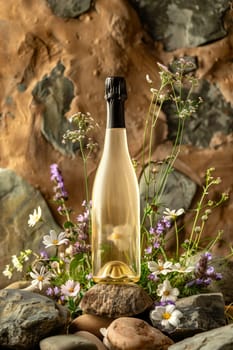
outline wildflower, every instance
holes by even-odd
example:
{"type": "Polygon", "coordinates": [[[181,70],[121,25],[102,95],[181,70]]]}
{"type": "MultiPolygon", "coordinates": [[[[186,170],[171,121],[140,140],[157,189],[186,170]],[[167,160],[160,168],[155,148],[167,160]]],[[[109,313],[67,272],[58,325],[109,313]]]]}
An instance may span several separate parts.
{"type": "Polygon", "coordinates": [[[12,263],[14,267],[15,267],[18,272],[22,272],[23,268],[23,265],[22,264],[16,255],[13,255],[12,258],[12,263]]]}
{"type": "Polygon", "coordinates": [[[51,175],[51,179],[56,185],[54,189],[55,191],[55,195],[54,199],[57,200],[64,199],[65,201],[68,197],[68,195],[65,189],[64,184],[63,178],[60,170],[59,169],[57,164],[52,164],[50,167],[51,175]]]}
{"type": "Polygon", "coordinates": [[[72,280],[68,280],[65,284],[61,285],[61,292],[64,296],[75,297],[79,293],[80,289],[80,283],[76,282],[72,280]]]}
{"type": "Polygon", "coordinates": [[[150,316],[153,322],[160,322],[162,326],[166,329],[169,329],[173,327],[178,327],[180,322],[180,318],[184,315],[180,312],[182,311],[177,310],[175,305],[169,304],[170,305],[162,306],[157,306],[156,305],[155,310],[151,311],[150,316]]]}
{"type": "Polygon", "coordinates": [[[45,266],[42,266],[39,272],[34,269],[30,273],[30,275],[33,280],[31,284],[34,286],[38,286],[39,290],[42,290],[43,284],[49,282],[51,277],[51,274],[48,270],[46,273],[45,266]]]}
{"type": "Polygon", "coordinates": [[[206,253],[202,254],[199,260],[196,265],[194,273],[195,279],[191,281],[187,284],[188,287],[192,287],[193,285],[202,286],[204,287],[209,285],[213,280],[219,280],[223,277],[222,276],[221,274],[216,272],[213,266],[209,266],[208,264],[212,259],[212,254],[208,252],[204,252],[206,253]]]}
{"type": "Polygon", "coordinates": [[[195,270],[195,266],[189,266],[187,267],[183,266],[179,263],[175,263],[173,266],[173,271],[176,271],[180,273],[190,273],[194,271],[195,270]]]}
{"type": "Polygon", "coordinates": [[[150,84],[154,83],[153,82],[150,77],[149,74],[146,74],[146,81],[150,84]]]}
{"type": "Polygon", "coordinates": [[[166,208],[164,212],[163,212],[165,216],[164,217],[168,220],[176,220],[176,218],[184,213],[184,209],[182,208],[178,209],[177,211],[175,210],[171,210],[168,208],[166,208]]]}
{"type": "Polygon", "coordinates": [[[37,211],[35,208],[33,214],[29,214],[28,226],[30,227],[34,227],[36,224],[36,223],[40,221],[42,212],[41,209],[40,205],[37,209],[37,211]]]}
{"type": "Polygon", "coordinates": [[[6,266],[4,272],[3,270],[3,275],[9,278],[10,279],[11,279],[13,274],[12,269],[9,264],[7,265],[6,266]]]}
{"type": "Polygon", "coordinates": [[[151,272],[156,275],[160,274],[164,275],[168,274],[168,273],[173,271],[172,269],[173,265],[172,262],[167,261],[163,263],[163,261],[159,259],[157,263],[153,261],[148,262],[148,267],[151,272]]]}
{"type": "Polygon", "coordinates": [[[166,301],[168,300],[176,302],[174,301],[176,301],[179,294],[179,290],[176,288],[172,288],[172,287],[169,280],[167,278],[163,283],[158,285],[157,291],[157,295],[160,296],[161,296],[161,301],[166,301]]]}
{"type": "Polygon", "coordinates": [[[45,235],[43,238],[43,244],[45,245],[45,249],[46,248],[53,246],[58,246],[64,244],[68,244],[69,240],[66,238],[66,234],[65,232],[61,232],[58,236],[55,230],[50,230],[50,235],[45,235]]]}

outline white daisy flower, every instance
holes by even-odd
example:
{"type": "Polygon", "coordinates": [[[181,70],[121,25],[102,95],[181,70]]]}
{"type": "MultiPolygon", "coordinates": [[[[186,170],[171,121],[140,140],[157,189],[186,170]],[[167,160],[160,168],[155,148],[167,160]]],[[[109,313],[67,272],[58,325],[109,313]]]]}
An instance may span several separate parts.
{"type": "Polygon", "coordinates": [[[42,266],[39,272],[34,269],[32,270],[34,271],[30,272],[30,275],[33,280],[32,283],[31,281],[32,286],[38,286],[39,290],[42,290],[43,286],[43,284],[49,282],[51,277],[53,276],[51,274],[48,270],[47,272],[44,266],[42,266]]]}
{"type": "Polygon", "coordinates": [[[167,279],[163,281],[163,283],[158,285],[157,291],[157,295],[161,297],[161,301],[171,301],[175,302],[176,301],[179,294],[179,290],[176,288],[172,288],[172,287],[169,280],[167,279]]]}
{"type": "Polygon", "coordinates": [[[10,265],[6,265],[4,272],[3,270],[3,275],[9,278],[10,280],[12,277],[13,273],[12,272],[12,268],[11,270],[10,265]]]}
{"type": "Polygon", "coordinates": [[[21,263],[16,255],[13,255],[12,258],[12,263],[14,267],[15,267],[18,272],[22,272],[23,271],[23,267],[22,263],[21,263]]]}
{"type": "Polygon", "coordinates": [[[148,267],[151,272],[155,275],[161,274],[164,275],[168,274],[168,273],[173,271],[173,266],[172,262],[167,261],[163,262],[163,261],[159,259],[158,262],[150,261],[148,263],[148,267]]]}
{"type": "Polygon", "coordinates": [[[29,214],[28,226],[30,227],[34,227],[36,223],[40,221],[42,213],[41,209],[40,205],[37,209],[37,211],[35,208],[33,214],[29,214]]]}
{"type": "Polygon", "coordinates": [[[176,220],[177,217],[181,215],[185,212],[183,208],[181,208],[177,210],[170,210],[169,208],[165,208],[164,213],[163,211],[164,217],[165,219],[170,220],[176,220]]]}
{"type": "Polygon", "coordinates": [[[151,311],[150,315],[152,322],[154,321],[155,323],[159,322],[166,329],[168,329],[172,327],[178,327],[180,322],[180,319],[183,315],[181,311],[177,310],[175,305],[169,304],[170,305],[162,306],[158,306],[154,309],[156,310],[151,311]]]}
{"type": "Polygon", "coordinates": [[[195,270],[195,266],[189,266],[187,267],[183,266],[179,263],[175,263],[173,266],[173,271],[176,271],[180,273],[189,273],[194,271],[195,270]]]}
{"type": "Polygon", "coordinates": [[[50,230],[50,235],[45,235],[43,238],[43,244],[45,245],[45,249],[46,248],[53,246],[58,246],[64,244],[68,244],[69,240],[70,239],[66,238],[66,234],[65,232],[61,232],[58,236],[55,230],[50,230]]]}
{"type": "Polygon", "coordinates": [[[80,283],[76,282],[72,280],[68,280],[65,284],[61,285],[61,293],[65,296],[69,296],[74,297],[79,293],[80,289],[80,283]]]}

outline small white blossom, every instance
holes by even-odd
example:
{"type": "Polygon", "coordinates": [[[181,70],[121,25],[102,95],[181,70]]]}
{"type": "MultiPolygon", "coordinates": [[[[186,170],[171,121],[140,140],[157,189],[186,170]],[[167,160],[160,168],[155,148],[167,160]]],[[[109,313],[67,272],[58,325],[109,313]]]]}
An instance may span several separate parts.
{"type": "Polygon", "coordinates": [[[12,263],[14,267],[15,267],[18,272],[22,272],[23,271],[23,267],[22,263],[21,263],[16,255],[13,255],[12,258],[12,263]]]}
{"type": "Polygon", "coordinates": [[[12,277],[13,273],[12,272],[12,268],[11,270],[10,265],[6,265],[4,272],[3,270],[3,275],[9,278],[10,280],[12,277]]]}
{"type": "Polygon", "coordinates": [[[171,210],[168,208],[166,208],[163,213],[164,214],[164,218],[168,220],[176,220],[177,217],[181,215],[185,212],[183,208],[178,209],[177,211],[175,210],[171,210]]]}
{"type": "Polygon", "coordinates": [[[169,280],[167,279],[163,281],[163,283],[158,285],[157,291],[157,295],[161,297],[161,301],[171,301],[175,302],[176,301],[179,294],[179,290],[176,288],[172,288],[172,287],[169,280]]]}
{"type": "Polygon", "coordinates": [[[189,266],[187,267],[183,266],[179,263],[175,263],[173,266],[173,271],[176,271],[180,273],[189,273],[194,271],[195,270],[195,266],[189,266]]]}
{"type": "Polygon", "coordinates": [[[149,74],[146,74],[146,81],[150,84],[154,83],[153,82],[150,77],[149,74]]]}
{"type": "Polygon", "coordinates": [[[72,280],[68,280],[66,283],[61,286],[61,293],[65,296],[69,296],[74,297],[79,293],[80,289],[80,283],[76,282],[72,280]]]}
{"type": "Polygon", "coordinates": [[[68,244],[69,241],[67,237],[66,239],[66,234],[65,232],[61,232],[58,236],[55,230],[50,230],[50,235],[45,235],[43,238],[43,244],[45,245],[45,249],[46,248],[53,246],[58,246],[64,244],[68,244]]]}
{"type": "Polygon", "coordinates": [[[173,266],[172,262],[167,261],[163,262],[163,261],[159,259],[158,262],[150,261],[148,263],[148,267],[152,274],[156,275],[160,274],[164,275],[168,274],[168,273],[173,271],[173,266]]]}
{"type": "Polygon", "coordinates": [[[162,306],[157,306],[150,314],[151,319],[155,322],[160,322],[162,326],[166,329],[168,329],[174,327],[178,327],[180,322],[180,319],[183,315],[181,311],[177,310],[175,305],[168,304],[170,305],[162,306]]]}
{"type": "Polygon", "coordinates": [[[42,213],[40,205],[37,210],[35,208],[33,214],[29,214],[28,226],[30,227],[34,227],[36,223],[40,221],[42,213]]]}
{"type": "Polygon", "coordinates": [[[42,266],[39,272],[34,269],[30,273],[30,275],[33,280],[32,283],[31,281],[32,286],[38,286],[39,290],[42,290],[43,286],[43,284],[49,282],[52,275],[51,274],[49,271],[46,271],[44,266],[42,266]]]}

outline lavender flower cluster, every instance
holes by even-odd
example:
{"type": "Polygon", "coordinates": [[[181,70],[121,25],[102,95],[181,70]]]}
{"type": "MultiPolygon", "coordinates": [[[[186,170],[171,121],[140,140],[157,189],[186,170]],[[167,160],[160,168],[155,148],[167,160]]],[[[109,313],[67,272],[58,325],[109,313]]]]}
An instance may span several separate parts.
{"type": "Polygon", "coordinates": [[[164,216],[163,216],[161,220],[157,222],[156,226],[149,229],[150,236],[149,239],[149,244],[147,248],[145,250],[145,254],[151,254],[153,253],[153,249],[159,249],[160,245],[161,246],[163,239],[163,237],[166,232],[171,226],[171,221],[164,216]]]}
{"type": "Polygon", "coordinates": [[[203,253],[205,254],[202,254],[196,266],[194,273],[195,279],[191,281],[186,286],[191,287],[195,285],[197,286],[201,286],[205,287],[209,285],[213,280],[221,280],[222,278],[222,274],[216,272],[213,266],[209,266],[209,261],[211,261],[212,257],[211,253],[207,252],[203,253]]]}
{"type": "Polygon", "coordinates": [[[60,170],[59,169],[57,164],[52,164],[50,167],[51,177],[51,181],[53,181],[55,183],[54,192],[55,193],[54,198],[55,201],[63,199],[66,200],[68,199],[68,194],[64,186],[64,181],[60,170]]]}

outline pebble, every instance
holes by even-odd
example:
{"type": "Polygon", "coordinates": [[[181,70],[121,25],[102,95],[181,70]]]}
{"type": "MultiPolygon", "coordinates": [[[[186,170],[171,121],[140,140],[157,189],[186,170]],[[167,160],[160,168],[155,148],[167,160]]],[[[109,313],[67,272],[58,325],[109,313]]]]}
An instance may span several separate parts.
{"type": "Polygon", "coordinates": [[[93,343],[97,346],[98,350],[105,350],[107,349],[104,345],[102,341],[97,337],[91,333],[86,331],[80,331],[73,334],[75,334],[76,335],[84,338],[91,341],[93,343]]]}
{"type": "Polygon", "coordinates": [[[151,326],[146,322],[142,320],[137,318],[125,317],[120,317],[112,322],[105,332],[105,336],[103,341],[109,350],[167,350],[174,342],[160,331],[157,329],[151,326]]]}
{"type": "Polygon", "coordinates": [[[60,335],[48,337],[40,341],[40,350],[98,350],[98,347],[91,341],[83,337],[81,337],[77,335],[71,335],[67,334],[69,335],[60,335]]]}
{"type": "Polygon", "coordinates": [[[113,319],[106,318],[94,315],[88,314],[84,314],[74,319],[70,325],[69,330],[70,333],[74,333],[78,331],[86,331],[91,333],[98,337],[98,338],[103,339],[103,335],[100,332],[100,328],[106,328],[110,325],[113,320],[113,319]]]}

